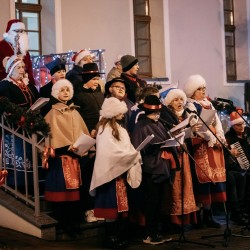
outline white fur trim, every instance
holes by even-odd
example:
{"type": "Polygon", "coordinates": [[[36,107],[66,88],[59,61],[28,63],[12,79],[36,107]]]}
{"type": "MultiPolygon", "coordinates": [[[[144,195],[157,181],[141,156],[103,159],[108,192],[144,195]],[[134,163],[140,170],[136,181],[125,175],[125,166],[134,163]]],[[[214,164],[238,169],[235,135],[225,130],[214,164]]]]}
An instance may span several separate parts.
{"type": "Polygon", "coordinates": [[[55,84],[53,84],[52,88],[51,95],[57,99],[58,99],[60,89],[65,86],[69,87],[70,93],[70,98],[68,99],[72,99],[74,91],[73,92],[73,87],[71,83],[71,82],[66,79],[60,79],[62,80],[58,80],[55,84]]]}
{"type": "Polygon", "coordinates": [[[184,102],[183,104],[185,105],[187,101],[187,99],[186,95],[183,90],[179,89],[171,89],[166,96],[164,100],[164,102],[166,106],[170,105],[173,100],[178,97],[182,97],[184,102]]]}
{"type": "Polygon", "coordinates": [[[22,29],[25,30],[25,24],[21,22],[15,22],[17,23],[13,23],[10,28],[10,30],[14,31],[12,30],[18,30],[22,29]]]}
{"type": "Polygon", "coordinates": [[[6,72],[8,77],[11,76],[12,73],[14,69],[19,63],[24,62],[21,60],[23,59],[15,55],[12,56],[8,59],[6,64],[5,69],[6,72]]]}
{"type": "Polygon", "coordinates": [[[100,115],[105,118],[109,118],[109,119],[114,117],[120,114],[125,114],[128,110],[126,103],[124,101],[120,101],[120,100],[114,97],[109,97],[111,98],[106,98],[103,103],[102,107],[100,111],[100,115]]]}
{"type": "Polygon", "coordinates": [[[96,56],[93,54],[91,54],[89,50],[82,50],[82,51],[77,53],[75,60],[75,64],[78,65],[78,64],[84,57],[89,55],[94,58],[96,56]]]}
{"type": "Polygon", "coordinates": [[[186,93],[187,97],[192,97],[194,93],[198,88],[202,87],[206,87],[206,82],[204,78],[200,75],[191,75],[187,80],[185,83],[184,88],[184,92],[186,93]]]}
{"type": "Polygon", "coordinates": [[[230,122],[231,126],[232,126],[236,124],[244,122],[244,120],[240,117],[231,121],[230,122]]]}
{"type": "Polygon", "coordinates": [[[8,33],[4,33],[3,36],[4,40],[5,39],[8,37],[8,33]]]}

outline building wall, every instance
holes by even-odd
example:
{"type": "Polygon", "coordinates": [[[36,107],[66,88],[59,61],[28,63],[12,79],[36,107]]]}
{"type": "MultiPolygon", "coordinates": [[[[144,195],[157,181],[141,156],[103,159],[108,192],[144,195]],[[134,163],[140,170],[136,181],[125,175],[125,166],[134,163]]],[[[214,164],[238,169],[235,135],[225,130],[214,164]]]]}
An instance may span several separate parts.
{"type": "MultiPolygon", "coordinates": [[[[179,81],[181,88],[185,80],[190,74],[201,74],[207,81],[210,98],[221,97],[232,99],[236,105],[243,106],[244,83],[228,84],[226,80],[225,49],[223,14],[223,0],[159,0],[155,1],[150,0],[151,12],[152,65],[154,77],[169,77],[171,83],[179,81]]],[[[133,0],[76,0],[72,1],[64,0],[42,0],[42,24],[43,54],[66,52],[70,50],[76,51],[84,48],[97,49],[101,48],[105,50],[106,72],[113,66],[113,62],[118,54],[134,54],[133,0]]],[[[237,37],[240,41],[238,49],[243,61],[239,63],[238,70],[245,79],[249,78],[249,53],[243,53],[248,50],[249,35],[242,26],[244,37],[237,37]]],[[[1,22],[0,31],[3,35],[8,20],[14,14],[14,0],[2,0],[4,8],[0,9],[1,22]]],[[[238,0],[239,4],[236,10],[237,22],[248,23],[249,12],[250,0],[238,0]],[[244,18],[241,14],[242,10],[246,10],[244,18]]]]}
{"type": "Polygon", "coordinates": [[[2,34],[4,33],[6,29],[7,23],[8,22],[10,18],[14,17],[13,8],[11,7],[14,7],[14,0],[1,0],[1,4],[0,15],[1,19],[0,26],[0,41],[2,38],[2,34]]]}
{"type": "Polygon", "coordinates": [[[104,56],[106,63],[106,71],[109,71],[113,64],[114,61],[119,54],[134,54],[134,29],[132,11],[132,0],[110,0],[106,1],[100,0],[74,0],[73,5],[71,1],[65,0],[61,0],[62,14],[62,29],[63,51],[66,52],[70,50],[76,51],[84,48],[93,49],[106,49],[104,56]]]}
{"type": "Polygon", "coordinates": [[[168,21],[169,23],[169,49],[170,57],[169,62],[171,66],[171,81],[174,82],[180,81],[180,87],[182,87],[187,77],[192,74],[200,74],[206,79],[208,87],[208,93],[211,98],[218,97],[222,97],[231,99],[238,105],[243,106],[243,99],[244,89],[243,84],[236,84],[229,86],[226,81],[225,60],[224,22],[223,19],[223,0],[189,0],[185,1],[179,0],[164,0],[167,2],[166,15],[169,15],[168,21]]]}

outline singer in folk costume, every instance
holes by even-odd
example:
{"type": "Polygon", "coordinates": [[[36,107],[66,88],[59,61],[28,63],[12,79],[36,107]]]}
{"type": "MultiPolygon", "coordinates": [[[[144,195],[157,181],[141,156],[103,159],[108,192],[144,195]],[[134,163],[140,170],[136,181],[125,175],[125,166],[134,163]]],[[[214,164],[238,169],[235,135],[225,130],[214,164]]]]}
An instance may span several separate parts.
{"type": "Polygon", "coordinates": [[[159,121],[162,104],[156,95],[149,95],[145,97],[144,102],[138,105],[138,108],[145,112],[138,117],[138,120],[131,135],[131,140],[134,146],[138,147],[143,140],[148,136],[153,134],[154,138],[141,151],[143,164],[142,165],[142,180],[143,204],[145,220],[145,236],[143,240],[145,244],[157,245],[172,240],[167,236],[165,237],[159,233],[158,223],[160,222],[162,213],[161,213],[166,197],[163,191],[170,182],[173,183],[176,170],[178,167],[178,158],[176,153],[173,148],[160,148],[166,140],[170,139],[170,137],[165,129],[164,125],[159,121]]]}
{"type": "Polygon", "coordinates": [[[95,201],[94,216],[101,218],[105,218],[105,223],[106,235],[103,243],[105,248],[119,249],[124,248],[127,244],[127,238],[128,234],[126,225],[129,208],[127,194],[127,183],[133,188],[140,186],[141,176],[141,155],[132,145],[127,131],[121,125],[124,114],[128,111],[126,103],[114,97],[110,97],[105,99],[100,111],[101,118],[97,125],[96,150],[96,156],[90,188],[90,194],[95,197],[95,201]]]}
{"type": "MultiPolygon", "coordinates": [[[[221,141],[224,145],[226,142],[223,129],[217,113],[215,113],[213,118],[211,124],[207,124],[211,130],[205,129],[201,131],[198,131],[194,137],[192,137],[192,146],[190,147],[190,151],[195,159],[194,167],[192,168],[193,174],[194,189],[196,201],[199,206],[203,208],[203,217],[200,224],[201,227],[207,227],[220,228],[220,224],[213,219],[211,208],[212,202],[226,202],[226,175],[223,148],[220,143],[221,141]],[[220,139],[220,142],[216,139],[220,139]],[[197,163],[199,167],[196,166],[197,163]]],[[[184,84],[184,91],[188,98],[186,108],[195,112],[196,112],[199,117],[203,109],[214,110],[212,103],[206,98],[206,80],[200,75],[191,75],[184,84]]]]}
{"type": "Polygon", "coordinates": [[[79,229],[81,217],[80,204],[80,187],[82,183],[79,160],[80,156],[76,154],[77,149],[72,146],[82,133],[89,135],[89,132],[85,123],[77,110],[78,106],[75,106],[71,99],[73,96],[73,85],[66,79],[59,80],[53,85],[50,99],[52,106],[51,110],[46,114],[45,119],[50,126],[51,132],[49,144],[46,143],[45,153],[43,151],[43,165],[46,170],[45,187],[45,200],[51,202],[54,218],[59,222],[59,226],[70,236],[76,236],[79,229]]]}
{"type": "MultiPolygon", "coordinates": [[[[177,145],[178,156],[181,171],[176,171],[176,175],[173,184],[169,187],[170,191],[166,193],[170,196],[167,200],[167,212],[170,216],[171,222],[178,225],[182,224],[182,222],[185,224],[192,224],[196,223],[196,213],[197,209],[195,200],[194,196],[192,179],[188,154],[186,153],[180,145],[177,145]],[[182,191],[182,182],[183,184],[183,194],[182,191]],[[182,204],[183,206],[183,212],[182,209],[182,204]]],[[[164,103],[168,109],[168,114],[166,115],[166,111],[161,114],[161,118],[166,116],[165,120],[170,121],[170,119],[166,119],[171,112],[172,122],[172,127],[173,127],[189,117],[189,113],[185,111],[184,107],[186,103],[187,98],[184,92],[180,89],[174,88],[169,89],[165,98],[164,103]]],[[[191,118],[190,122],[192,126],[176,131],[179,133],[185,131],[185,139],[188,139],[193,133],[198,131],[201,125],[197,123],[198,119],[196,118],[191,118]]],[[[173,135],[177,137],[177,134],[173,135]]],[[[183,142],[183,148],[185,145],[183,142]]]]}
{"type": "MultiPolygon", "coordinates": [[[[27,108],[31,107],[38,98],[39,94],[35,86],[29,83],[28,76],[25,71],[25,65],[22,56],[14,55],[10,57],[6,57],[3,61],[4,66],[7,77],[0,81],[0,97],[6,97],[11,102],[23,108],[27,108]]],[[[28,184],[31,188],[33,185],[33,180],[32,171],[30,171],[32,167],[32,156],[31,145],[26,145],[26,150],[24,150],[23,144],[23,140],[9,133],[6,133],[4,138],[5,152],[5,156],[8,160],[6,167],[9,171],[9,176],[8,174],[7,181],[8,185],[15,185],[14,167],[17,171],[17,186],[22,192],[25,185],[25,168],[27,169],[28,175],[28,184]],[[15,152],[15,155],[12,153],[15,152]]]]}

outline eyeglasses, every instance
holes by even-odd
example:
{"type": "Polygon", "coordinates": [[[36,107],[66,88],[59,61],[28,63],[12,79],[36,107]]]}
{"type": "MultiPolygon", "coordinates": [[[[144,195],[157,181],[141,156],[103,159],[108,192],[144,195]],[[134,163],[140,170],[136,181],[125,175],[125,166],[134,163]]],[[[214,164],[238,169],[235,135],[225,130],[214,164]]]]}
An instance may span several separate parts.
{"type": "Polygon", "coordinates": [[[111,86],[117,89],[125,91],[125,87],[119,86],[111,86]]]}
{"type": "Polygon", "coordinates": [[[25,30],[21,29],[17,29],[12,31],[15,31],[13,32],[20,33],[25,33],[25,30]]]}

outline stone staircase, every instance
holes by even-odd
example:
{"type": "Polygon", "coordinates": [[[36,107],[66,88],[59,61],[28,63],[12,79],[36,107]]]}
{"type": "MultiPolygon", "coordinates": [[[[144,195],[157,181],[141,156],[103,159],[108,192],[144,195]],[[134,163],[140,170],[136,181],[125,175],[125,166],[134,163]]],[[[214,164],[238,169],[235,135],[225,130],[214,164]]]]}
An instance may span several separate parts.
{"type": "MultiPolygon", "coordinates": [[[[17,199],[8,193],[0,189],[0,226],[6,228],[7,228],[27,234],[43,239],[48,240],[70,240],[68,235],[57,229],[57,221],[49,216],[49,212],[45,202],[41,200],[41,213],[38,217],[34,215],[34,211],[31,207],[27,206],[24,202],[17,199]]],[[[104,222],[88,223],[82,221],[80,228],[80,234],[76,236],[80,239],[100,235],[104,233],[104,222]]]]}

